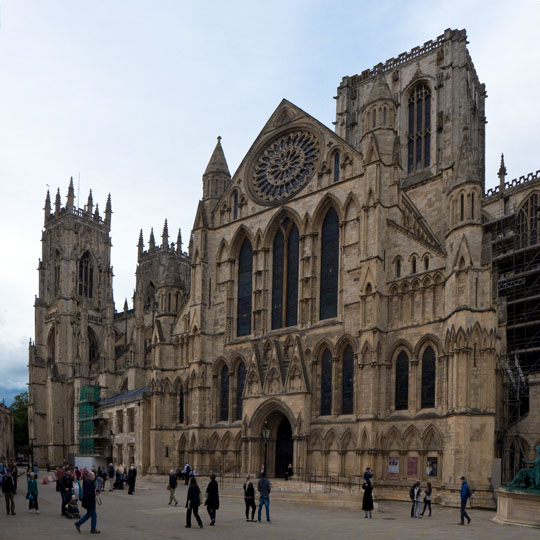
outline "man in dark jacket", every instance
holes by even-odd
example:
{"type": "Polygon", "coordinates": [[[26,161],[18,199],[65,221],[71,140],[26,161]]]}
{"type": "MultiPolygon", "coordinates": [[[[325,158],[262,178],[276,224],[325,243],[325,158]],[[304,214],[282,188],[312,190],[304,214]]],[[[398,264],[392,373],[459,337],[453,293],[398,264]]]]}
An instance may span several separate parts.
{"type": "Polygon", "coordinates": [[[464,525],[464,520],[466,517],[468,525],[471,521],[471,519],[468,515],[466,511],[466,505],[468,500],[471,496],[471,492],[466,479],[463,475],[461,478],[462,484],[460,491],[461,506],[460,507],[460,515],[461,519],[459,525],[464,525]]]}
{"type": "Polygon", "coordinates": [[[177,478],[175,473],[173,469],[171,469],[169,475],[169,481],[168,488],[170,495],[169,501],[168,505],[171,505],[174,500],[175,503],[175,507],[178,503],[178,501],[175,496],[175,491],[177,487],[177,478]]]}
{"type": "Polygon", "coordinates": [[[2,491],[4,494],[6,504],[6,508],[7,514],[15,515],[14,494],[15,490],[13,478],[11,470],[8,468],[2,482],[2,491]]]}
{"type": "Polygon", "coordinates": [[[68,468],[60,481],[61,494],[62,498],[62,515],[66,515],[66,506],[69,502],[71,500],[73,484],[73,480],[71,472],[68,468]]]}
{"type": "Polygon", "coordinates": [[[213,472],[210,476],[210,481],[207,487],[206,492],[206,498],[205,505],[207,506],[207,510],[211,520],[210,525],[215,525],[216,516],[216,512],[219,508],[219,498],[218,485],[216,480],[216,476],[213,472]]]}
{"type": "Polygon", "coordinates": [[[132,464],[130,467],[128,474],[128,483],[129,487],[128,494],[133,494],[135,487],[136,478],[137,472],[135,466],[132,464]]]}
{"type": "Polygon", "coordinates": [[[83,486],[82,507],[86,509],[87,513],[74,524],[78,532],[80,532],[80,526],[89,519],[91,519],[91,534],[98,534],[101,532],[96,529],[97,523],[96,503],[95,478],[94,472],[90,472],[83,482],[83,486]]]}

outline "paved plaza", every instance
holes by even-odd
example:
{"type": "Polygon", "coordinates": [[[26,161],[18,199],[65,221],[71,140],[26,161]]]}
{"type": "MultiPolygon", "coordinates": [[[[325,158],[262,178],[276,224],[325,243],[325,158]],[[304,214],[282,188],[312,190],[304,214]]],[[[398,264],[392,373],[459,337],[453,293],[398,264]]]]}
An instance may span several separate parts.
{"type": "MultiPolygon", "coordinates": [[[[98,538],[125,539],[201,539],[205,538],[231,540],[250,538],[279,540],[332,539],[379,539],[383,540],[416,539],[440,540],[466,536],[467,540],[528,539],[540,539],[540,531],[521,527],[500,526],[492,522],[493,512],[471,509],[472,524],[458,527],[459,509],[434,506],[432,518],[411,519],[409,503],[381,501],[373,519],[364,519],[362,511],[312,507],[271,500],[271,523],[246,523],[244,516],[244,503],[240,493],[228,487],[222,491],[216,526],[210,528],[208,514],[203,507],[200,512],[204,525],[202,531],[195,523],[191,529],[185,529],[185,512],[184,507],[187,488],[182,483],[177,490],[178,507],[168,506],[167,481],[139,479],[135,494],[131,496],[125,491],[106,492],[101,495],[103,505],[98,507],[98,528],[102,533],[98,538]]],[[[41,514],[29,513],[25,494],[24,476],[20,476],[20,490],[16,496],[16,516],[7,516],[3,502],[0,508],[0,538],[21,539],[57,540],[89,536],[89,522],[83,524],[80,536],[73,525],[74,521],[60,516],[60,496],[55,490],[55,485],[39,485],[39,502],[41,514]]],[[[208,479],[204,478],[199,481],[203,493],[208,479]]]]}

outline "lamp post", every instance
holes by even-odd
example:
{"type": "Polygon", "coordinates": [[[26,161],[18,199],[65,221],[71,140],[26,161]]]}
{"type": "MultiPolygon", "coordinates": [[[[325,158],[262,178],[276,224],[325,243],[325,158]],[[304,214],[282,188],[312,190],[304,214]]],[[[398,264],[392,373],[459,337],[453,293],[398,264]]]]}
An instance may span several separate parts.
{"type": "Polygon", "coordinates": [[[265,420],[263,427],[261,431],[261,435],[264,443],[264,469],[265,475],[267,472],[267,449],[270,433],[270,431],[268,427],[267,420],[265,420]]]}

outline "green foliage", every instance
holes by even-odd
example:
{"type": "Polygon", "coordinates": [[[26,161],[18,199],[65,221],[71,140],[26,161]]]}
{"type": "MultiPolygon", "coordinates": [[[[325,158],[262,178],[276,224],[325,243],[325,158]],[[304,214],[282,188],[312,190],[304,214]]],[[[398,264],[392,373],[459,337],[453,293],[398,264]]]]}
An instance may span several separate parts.
{"type": "Polygon", "coordinates": [[[29,399],[28,392],[26,391],[14,396],[13,401],[10,407],[12,412],[14,431],[14,435],[15,453],[24,453],[23,448],[28,446],[28,407],[29,399]]]}

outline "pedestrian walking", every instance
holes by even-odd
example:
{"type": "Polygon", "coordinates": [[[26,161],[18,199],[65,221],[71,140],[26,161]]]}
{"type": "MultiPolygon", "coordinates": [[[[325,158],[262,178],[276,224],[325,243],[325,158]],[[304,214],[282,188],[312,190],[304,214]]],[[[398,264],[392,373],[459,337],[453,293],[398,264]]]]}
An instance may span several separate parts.
{"type": "Polygon", "coordinates": [[[73,494],[72,490],[73,484],[71,472],[68,468],[64,473],[60,482],[61,488],[62,503],[62,507],[61,512],[64,516],[66,512],[65,508],[71,499],[72,494],[73,494]]]}
{"type": "Polygon", "coordinates": [[[423,516],[426,510],[426,508],[429,508],[429,517],[431,517],[432,509],[431,511],[432,490],[432,486],[430,482],[427,482],[427,486],[425,492],[424,503],[424,507],[422,511],[421,516],[423,516]]]}
{"type": "Polygon", "coordinates": [[[34,508],[36,514],[39,514],[38,495],[38,488],[34,473],[31,472],[27,481],[27,491],[26,498],[29,502],[29,509],[30,513],[34,508]]]}
{"type": "Polygon", "coordinates": [[[250,521],[254,521],[254,517],[256,508],[255,499],[255,490],[253,484],[250,480],[250,476],[249,473],[246,477],[246,480],[243,486],[244,493],[246,521],[250,521]],[[251,520],[249,518],[249,511],[251,508],[251,520]]]}
{"type": "Polygon", "coordinates": [[[4,494],[6,506],[7,515],[16,515],[15,511],[14,494],[15,489],[11,470],[8,468],[3,478],[2,483],[2,491],[4,494]]]}
{"type": "Polygon", "coordinates": [[[195,477],[191,477],[187,495],[186,506],[187,510],[186,517],[186,523],[185,527],[190,529],[191,525],[191,514],[193,513],[198,524],[200,528],[203,528],[203,524],[201,519],[198,513],[198,509],[200,505],[200,490],[197,484],[195,477]]]}
{"type": "Polygon", "coordinates": [[[467,500],[468,501],[472,494],[467,482],[466,477],[462,476],[461,479],[462,483],[460,491],[461,506],[460,507],[460,521],[459,525],[464,525],[464,519],[467,518],[467,524],[471,523],[471,519],[466,511],[467,500]]]}
{"type": "Polygon", "coordinates": [[[109,479],[111,484],[110,491],[113,491],[115,486],[114,485],[115,475],[115,471],[113,463],[109,463],[108,470],[109,479]]]}
{"type": "Polygon", "coordinates": [[[101,532],[97,528],[96,497],[95,482],[95,475],[92,471],[88,473],[88,477],[83,480],[83,488],[82,507],[86,509],[86,514],[74,524],[75,528],[80,532],[80,526],[89,519],[91,519],[91,527],[90,534],[98,534],[101,532]]]}
{"type": "Polygon", "coordinates": [[[128,474],[128,485],[129,487],[128,494],[133,494],[135,489],[135,485],[137,473],[137,472],[135,467],[133,463],[130,467],[128,474]]]}
{"type": "Polygon", "coordinates": [[[362,505],[362,509],[365,513],[365,518],[372,518],[372,512],[374,509],[373,498],[372,494],[373,490],[373,486],[369,477],[364,482],[362,486],[364,492],[362,505]]]}
{"type": "Polygon", "coordinates": [[[183,471],[185,483],[185,485],[188,485],[190,477],[191,468],[189,464],[187,462],[184,467],[184,471],[183,471]]]}
{"type": "Polygon", "coordinates": [[[420,483],[419,481],[417,487],[415,490],[415,508],[414,517],[417,518],[421,518],[420,507],[421,506],[423,490],[422,491],[420,483]]]}
{"type": "Polygon", "coordinates": [[[177,479],[173,469],[170,470],[169,478],[169,482],[167,488],[169,491],[169,500],[168,505],[171,505],[174,500],[175,503],[175,507],[178,503],[178,501],[175,496],[175,490],[177,486],[177,479]]]}
{"type": "Polygon", "coordinates": [[[218,484],[216,480],[216,476],[213,472],[210,476],[210,481],[207,487],[206,492],[205,504],[209,515],[211,520],[210,524],[211,526],[215,525],[216,517],[216,512],[219,508],[219,497],[218,484]]]}
{"type": "Polygon", "coordinates": [[[269,509],[270,501],[269,497],[271,489],[271,485],[270,481],[266,477],[266,473],[262,471],[258,484],[259,499],[258,514],[258,521],[261,522],[261,512],[263,504],[266,510],[266,516],[267,522],[270,522],[270,513],[269,509]]]}

